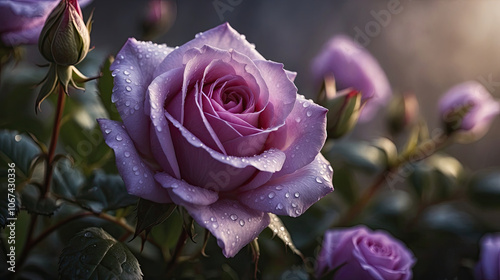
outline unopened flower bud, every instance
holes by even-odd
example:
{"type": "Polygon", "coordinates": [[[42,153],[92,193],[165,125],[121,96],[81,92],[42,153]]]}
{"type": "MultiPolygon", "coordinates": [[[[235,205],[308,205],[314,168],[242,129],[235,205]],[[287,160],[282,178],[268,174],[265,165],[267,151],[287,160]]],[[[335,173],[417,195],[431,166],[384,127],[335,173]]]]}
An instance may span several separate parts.
{"type": "Polygon", "coordinates": [[[389,104],[388,109],[387,116],[387,120],[389,128],[393,133],[397,133],[402,131],[416,121],[418,116],[419,106],[418,102],[414,94],[405,94],[403,95],[395,95],[389,104]]]}
{"type": "Polygon", "coordinates": [[[312,64],[312,72],[315,82],[319,85],[327,76],[334,76],[336,81],[336,88],[339,90],[350,88],[361,93],[362,97],[362,103],[366,103],[361,114],[361,121],[366,121],[371,119],[379,107],[387,102],[392,92],[389,82],[384,72],[375,58],[365,49],[360,45],[348,37],[343,35],[337,35],[328,41],[320,52],[315,58],[312,64]]]}
{"type": "Polygon", "coordinates": [[[90,19],[87,26],[84,22],[82,14],[77,0],[61,0],[61,2],[56,6],[47,19],[40,35],[38,43],[39,49],[41,53],[47,60],[56,64],[66,66],[75,65],[82,61],[88,53],[90,44],[90,37],[89,33],[90,25],[90,19]]]}
{"type": "Polygon", "coordinates": [[[464,143],[476,141],[480,138],[487,132],[494,117],[500,113],[500,104],[494,100],[488,91],[479,83],[474,81],[470,81],[455,86],[448,91],[439,101],[439,113],[448,135],[457,135],[457,141],[464,143]]]}
{"type": "Polygon", "coordinates": [[[362,97],[361,93],[350,88],[337,92],[335,88],[335,82],[333,77],[327,77],[325,80],[325,90],[323,95],[319,98],[318,103],[323,106],[329,109],[327,120],[327,130],[329,138],[337,139],[343,136],[353,129],[359,118],[360,112],[363,105],[362,100],[361,102],[362,97]]]}
{"type": "Polygon", "coordinates": [[[163,0],[149,0],[146,8],[146,12],[143,21],[143,39],[147,40],[151,40],[167,32],[173,24],[176,18],[177,8],[175,2],[171,1],[163,0]]]}

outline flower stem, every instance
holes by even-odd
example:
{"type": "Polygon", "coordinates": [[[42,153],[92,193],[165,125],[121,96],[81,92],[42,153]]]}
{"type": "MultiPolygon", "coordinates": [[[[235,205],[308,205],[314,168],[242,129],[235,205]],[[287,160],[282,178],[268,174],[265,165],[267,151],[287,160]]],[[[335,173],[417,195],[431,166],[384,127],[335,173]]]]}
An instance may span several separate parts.
{"type": "Polygon", "coordinates": [[[449,142],[450,137],[448,137],[444,134],[438,134],[437,136],[422,143],[418,146],[410,153],[406,153],[400,156],[393,165],[389,166],[377,177],[373,183],[361,196],[356,202],[336,224],[336,226],[348,226],[352,220],[358,217],[371,200],[372,198],[384,184],[384,182],[389,182],[393,177],[402,175],[397,174],[400,167],[407,163],[412,163],[420,161],[430,156],[447,145],[449,142]]]}
{"type": "Polygon", "coordinates": [[[187,237],[188,239],[188,234],[186,230],[182,230],[182,231],[175,248],[171,259],[167,267],[166,279],[170,277],[174,271],[178,263],[178,259],[186,243],[187,237]]]}
{"type": "Polygon", "coordinates": [[[59,134],[60,130],[62,116],[63,114],[66,95],[61,85],[58,85],[59,93],[56,111],[53,130],[46,163],[45,177],[44,188],[45,186],[43,197],[47,197],[49,193],[50,189],[50,185],[52,180],[53,168],[53,161],[57,144],[59,134]]]}

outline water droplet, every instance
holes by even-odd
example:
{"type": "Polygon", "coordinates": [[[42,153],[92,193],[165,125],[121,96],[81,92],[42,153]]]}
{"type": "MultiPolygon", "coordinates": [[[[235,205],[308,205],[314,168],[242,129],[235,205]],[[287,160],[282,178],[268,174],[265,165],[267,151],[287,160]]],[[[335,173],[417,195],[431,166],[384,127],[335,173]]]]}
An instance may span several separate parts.
{"type": "Polygon", "coordinates": [[[245,40],[246,38],[247,37],[243,34],[240,35],[240,36],[242,40],[245,40]]]}
{"type": "Polygon", "coordinates": [[[295,212],[297,215],[300,215],[302,211],[300,209],[296,209],[295,212]]]}
{"type": "Polygon", "coordinates": [[[329,171],[332,172],[333,172],[333,169],[331,165],[329,165],[328,168],[329,171]]]}
{"type": "Polygon", "coordinates": [[[306,115],[308,116],[306,117],[311,117],[312,113],[311,111],[307,111],[306,115]]]}
{"type": "Polygon", "coordinates": [[[133,166],[133,171],[137,171],[138,169],[138,167],[137,166],[133,166]]]}
{"type": "Polygon", "coordinates": [[[126,91],[130,92],[132,89],[130,86],[126,86],[126,91]]]}
{"type": "Polygon", "coordinates": [[[84,237],[85,237],[89,238],[93,236],[91,232],[88,231],[84,233],[84,237]]]}
{"type": "Polygon", "coordinates": [[[129,153],[128,151],[124,153],[124,156],[128,158],[129,156],[130,158],[130,151],[129,153]]]}
{"type": "Polygon", "coordinates": [[[211,216],[210,221],[215,222],[218,220],[214,217],[212,217],[211,216]]]}
{"type": "Polygon", "coordinates": [[[121,135],[119,134],[117,135],[116,135],[115,139],[118,141],[122,141],[123,139],[121,135]]]}
{"type": "Polygon", "coordinates": [[[124,80],[128,83],[131,83],[131,80],[128,78],[124,80]]]}
{"type": "Polygon", "coordinates": [[[240,226],[244,227],[243,226],[245,225],[245,221],[244,220],[240,220],[239,222],[240,226]]]}
{"type": "Polygon", "coordinates": [[[301,119],[302,118],[298,117],[294,120],[298,123],[300,123],[301,119]]]}
{"type": "Polygon", "coordinates": [[[274,192],[270,192],[268,195],[269,199],[271,199],[275,197],[275,193],[274,192]]]}
{"type": "Polygon", "coordinates": [[[297,191],[294,195],[295,198],[298,198],[300,195],[297,191]]]}
{"type": "Polygon", "coordinates": [[[124,56],[123,55],[119,55],[119,59],[124,59],[124,56]]]}
{"type": "Polygon", "coordinates": [[[230,215],[231,220],[235,221],[236,219],[237,221],[238,216],[234,214],[230,215]]]}
{"type": "Polygon", "coordinates": [[[278,203],[276,207],[277,210],[279,210],[283,209],[284,206],[282,205],[284,204],[278,203]]]}
{"type": "Polygon", "coordinates": [[[279,185],[281,186],[276,186],[276,190],[280,191],[281,190],[283,189],[283,186],[279,185]]]}
{"type": "Polygon", "coordinates": [[[105,133],[107,134],[111,133],[112,130],[110,129],[105,129],[105,133]]]}
{"type": "Polygon", "coordinates": [[[316,177],[315,181],[320,184],[322,184],[323,183],[321,179],[318,177],[316,177]]]}
{"type": "Polygon", "coordinates": [[[286,198],[289,198],[290,196],[291,195],[287,192],[285,195],[286,198]]]}
{"type": "Polygon", "coordinates": [[[217,229],[219,226],[217,222],[213,222],[215,223],[212,223],[212,227],[215,229],[217,229]]]}
{"type": "Polygon", "coordinates": [[[129,74],[130,76],[130,72],[126,70],[124,70],[123,73],[128,76],[129,74]]]}
{"type": "Polygon", "coordinates": [[[305,108],[309,107],[309,102],[304,102],[303,101],[302,106],[305,108]]]}
{"type": "Polygon", "coordinates": [[[292,208],[296,208],[297,206],[297,204],[295,203],[293,203],[291,204],[292,208]]]}
{"type": "Polygon", "coordinates": [[[130,102],[128,99],[125,103],[125,106],[128,107],[130,106],[130,102]]]}

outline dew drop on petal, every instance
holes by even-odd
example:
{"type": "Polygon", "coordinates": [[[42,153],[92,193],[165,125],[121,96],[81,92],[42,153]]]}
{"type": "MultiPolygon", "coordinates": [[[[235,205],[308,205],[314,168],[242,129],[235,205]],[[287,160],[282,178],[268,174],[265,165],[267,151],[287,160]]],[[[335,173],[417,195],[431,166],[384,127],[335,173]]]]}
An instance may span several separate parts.
{"type": "Polygon", "coordinates": [[[304,102],[303,101],[302,106],[305,108],[309,107],[309,102],[304,102]]]}
{"type": "Polygon", "coordinates": [[[121,135],[119,134],[117,135],[116,135],[115,139],[118,141],[122,141],[123,139],[121,135]]]}
{"type": "Polygon", "coordinates": [[[238,216],[234,214],[230,215],[231,220],[235,221],[236,220],[238,219],[238,216]]]}
{"type": "Polygon", "coordinates": [[[298,123],[300,123],[301,119],[302,118],[298,117],[294,120],[298,123]]]}
{"type": "Polygon", "coordinates": [[[130,86],[126,86],[126,91],[130,92],[132,89],[130,86]]]}
{"type": "MultiPolygon", "coordinates": [[[[312,113],[311,111],[307,111],[306,115],[308,116],[306,117],[311,117],[312,113]]],[[[305,104],[305,103],[304,102],[304,104],[305,104]]]]}
{"type": "Polygon", "coordinates": [[[244,227],[243,226],[245,225],[245,221],[244,220],[240,220],[239,222],[240,226],[244,227]]]}
{"type": "Polygon", "coordinates": [[[270,192],[268,195],[269,198],[271,199],[275,197],[275,193],[274,192],[270,192]]]}
{"type": "Polygon", "coordinates": [[[128,76],[129,74],[130,76],[130,72],[126,70],[124,70],[123,73],[128,76]]]}
{"type": "Polygon", "coordinates": [[[300,195],[297,191],[294,195],[295,198],[298,198],[300,195]]]}
{"type": "Polygon", "coordinates": [[[323,183],[321,179],[318,177],[316,177],[315,181],[320,184],[322,184],[323,183]]]}
{"type": "Polygon", "coordinates": [[[124,153],[124,156],[128,158],[129,156],[130,158],[130,151],[129,153],[128,151],[124,153]]]}
{"type": "Polygon", "coordinates": [[[279,210],[283,209],[283,205],[284,204],[278,203],[276,207],[277,210],[279,210]]]}
{"type": "Polygon", "coordinates": [[[107,134],[111,133],[111,129],[105,129],[105,133],[107,134]]]}

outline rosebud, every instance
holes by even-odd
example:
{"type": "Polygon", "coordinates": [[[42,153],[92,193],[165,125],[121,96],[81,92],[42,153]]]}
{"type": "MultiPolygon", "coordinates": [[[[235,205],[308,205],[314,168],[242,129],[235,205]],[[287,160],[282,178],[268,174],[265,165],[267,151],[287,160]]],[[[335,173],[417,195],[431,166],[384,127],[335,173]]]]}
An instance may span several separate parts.
{"type": "Polygon", "coordinates": [[[439,102],[439,113],[448,135],[456,135],[459,142],[466,143],[475,141],[481,138],[487,132],[494,117],[500,113],[500,104],[494,100],[488,91],[479,83],[474,81],[470,81],[455,86],[446,92],[439,102]]]}
{"type": "Polygon", "coordinates": [[[414,94],[406,94],[402,95],[395,95],[392,99],[388,106],[387,119],[389,128],[393,133],[397,133],[402,131],[407,127],[413,124],[417,119],[418,115],[419,105],[417,100],[414,94]]]}
{"type": "Polygon", "coordinates": [[[330,110],[329,111],[327,117],[327,130],[329,138],[337,139],[343,136],[353,129],[357,122],[363,105],[361,101],[362,97],[361,93],[350,88],[341,91],[337,93],[335,87],[335,81],[333,77],[327,77],[325,80],[325,89],[323,93],[319,98],[318,103],[330,110]]]}
{"type": "Polygon", "coordinates": [[[44,58],[53,63],[64,66],[75,65],[82,61],[88,53],[90,44],[90,37],[89,33],[90,25],[90,18],[86,26],[83,20],[82,14],[77,0],[62,0],[54,9],[49,16],[46,21],[39,38],[39,49],[44,58]]]}
{"type": "Polygon", "coordinates": [[[163,34],[167,32],[173,24],[176,18],[177,8],[175,2],[171,1],[159,0],[149,0],[146,10],[146,13],[143,20],[143,38],[146,40],[150,40],[163,34]]]}
{"type": "Polygon", "coordinates": [[[385,104],[391,94],[391,88],[387,77],[375,58],[360,45],[346,36],[338,35],[329,40],[319,54],[314,60],[312,66],[313,77],[318,84],[322,83],[326,76],[334,76],[336,81],[336,88],[339,90],[350,88],[361,93],[361,103],[367,102],[362,111],[360,120],[365,121],[371,118],[379,106],[385,104]]]}

